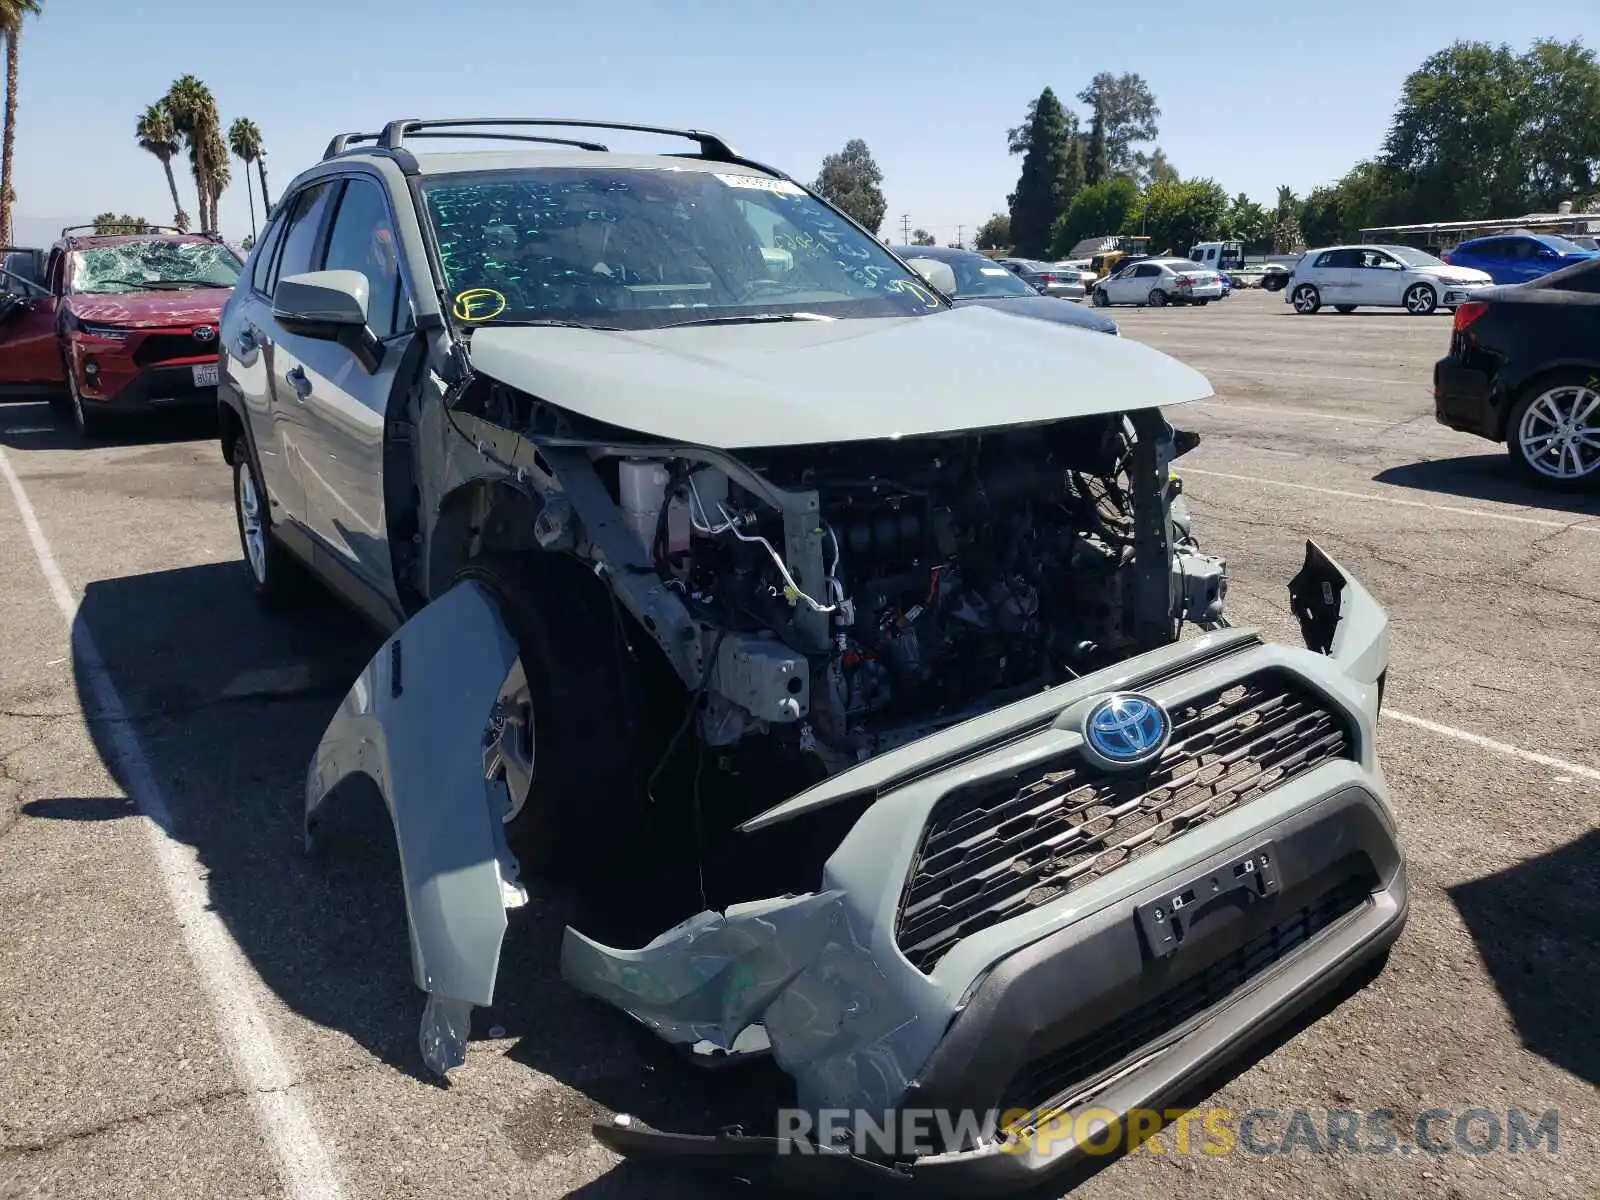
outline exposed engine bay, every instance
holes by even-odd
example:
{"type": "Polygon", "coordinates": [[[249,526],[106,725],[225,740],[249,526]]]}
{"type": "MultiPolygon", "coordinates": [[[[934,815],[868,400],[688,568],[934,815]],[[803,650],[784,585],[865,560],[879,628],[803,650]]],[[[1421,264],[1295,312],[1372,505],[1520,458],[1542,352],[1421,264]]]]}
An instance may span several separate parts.
{"type": "MultiPolygon", "coordinates": [[[[696,640],[701,671],[678,670],[683,682],[702,703],[697,719],[703,744],[725,748],[758,736],[780,739],[787,751],[815,754],[834,770],[1013,700],[1177,639],[1185,620],[1209,629],[1221,624],[1227,567],[1196,548],[1170,460],[1199,440],[1173,431],[1156,409],[989,432],[730,452],[684,447],[629,446],[591,437],[586,456],[658,585],[687,616],[678,633],[696,640]]],[[[583,440],[562,414],[530,412],[528,424],[549,428],[548,444],[576,448],[583,440]]],[[[573,550],[585,557],[581,526],[602,518],[575,510],[573,550]]],[[[661,622],[645,622],[672,655],[661,622]]]]}

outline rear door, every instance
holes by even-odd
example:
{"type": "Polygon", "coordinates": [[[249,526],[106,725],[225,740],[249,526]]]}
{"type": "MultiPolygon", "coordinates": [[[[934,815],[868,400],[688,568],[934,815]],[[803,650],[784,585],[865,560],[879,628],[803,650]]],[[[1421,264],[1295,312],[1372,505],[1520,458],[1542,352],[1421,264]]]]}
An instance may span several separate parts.
{"type": "Polygon", "coordinates": [[[302,521],[303,507],[297,475],[288,467],[271,379],[275,349],[271,305],[274,269],[288,222],[283,214],[293,212],[294,195],[267,224],[222,315],[220,327],[219,396],[231,393],[238,399],[247,427],[247,431],[275,521],[302,521]]]}
{"type": "Polygon", "coordinates": [[[1310,282],[1317,287],[1324,303],[1335,304],[1356,302],[1349,298],[1354,286],[1353,273],[1356,261],[1356,252],[1348,249],[1334,249],[1319,255],[1314,262],[1310,282]]]}
{"type": "Polygon", "coordinates": [[[33,271],[26,269],[34,258],[32,251],[7,251],[0,255],[0,262],[7,265],[0,269],[0,389],[18,390],[28,385],[54,386],[64,384],[64,373],[56,329],[58,304],[56,294],[49,288],[49,279],[60,277],[62,256],[59,250],[51,253],[43,284],[31,278],[33,271]]]}
{"type": "Polygon", "coordinates": [[[383,452],[385,424],[392,396],[410,382],[399,377],[406,349],[416,335],[409,295],[403,281],[394,222],[385,188],[374,175],[358,174],[345,178],[323,253],[312,270],[356,270],[367,277],[369,292],[369,327],[381,348],[375,370],[369,370],[353,351],[336,343],[296,337],[287,337],[300,364],[300,377],[289,385],[296,392],[307,431],[301,461],[309,522],[319,541],[368,587],[393,600],[394,583],[383,499],[383,452]]]}

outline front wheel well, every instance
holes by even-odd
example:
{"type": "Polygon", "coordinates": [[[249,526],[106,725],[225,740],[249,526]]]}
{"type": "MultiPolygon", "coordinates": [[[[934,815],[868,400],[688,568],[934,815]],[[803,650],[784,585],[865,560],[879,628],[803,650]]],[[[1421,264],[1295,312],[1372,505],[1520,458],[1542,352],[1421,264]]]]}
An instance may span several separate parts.
{"type": "Polygon", "coordinates": [[[245,435],[244,424],[239,412],[230,404],[225,401],[218,401],[218,430],[224,462],[231,467],[236,464],[239,443],[245,435]]]}
{"type": "Polygon", "coordinates": [[[532,529],[542,506],[538,500],[503,480],[479,478],[461,485],[444,497],[428,535],[427,585],[429,597],[436,597],[449,588],[452,579],[469,562],[487,555],[510,555],[538,550],[532,529]]]}

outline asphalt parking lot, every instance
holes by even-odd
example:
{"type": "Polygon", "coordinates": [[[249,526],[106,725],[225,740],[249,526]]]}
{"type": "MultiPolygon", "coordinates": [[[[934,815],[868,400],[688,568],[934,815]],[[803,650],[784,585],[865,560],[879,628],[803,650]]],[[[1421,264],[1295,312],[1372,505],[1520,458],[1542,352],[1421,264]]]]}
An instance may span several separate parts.
{"type": "MultiPolygon", "coordinates": [[[[243,583],[226,468],[203,420],[167,420],[82,449],[40,403],[0,405],[0,1036],[0,1197],[665,1197],[751,1194],[618,1164],[587,1133],[595,1115],[625,1109],[680,1127],[716,1120],[742,1083],[729,1073],[697,1074],[620,1015],[568,993],[554,974],[560,923],[537,895],[507,941],[497,1007],[477,1015],[468,1062],[447,1088],[424,1078],[393,839],[380,807],[345,809],[328,854],[307,858],[300,840],[301,785],[309,751],[378,639],[329,601],[291,619],[261,614],[243,583]]],[[[1428,382],[1451,320],[1385,311],[1297,318],[1279,296],[1249,291],[1203,309],[1113,310],[1127,336],[1163,349],[1209,374],[1218,398],[1169,415],[1205,439],[1180,465],[1203,543],[1230,560],[1232,619],[1297,642],[1284,591],[1310,536],[1365,582],[1390,612],[1392,658],[1380,749],[1411,857],[1412,918],[1381,976],[1247,1060],[1192,1102],[1233,1111],[1272,1109],[1257,1138],[1282,1141],[1293,1109],[1392,1110],[1403,1136],[1428,1109],[1447,1109],[1444,1153],[1184,1152],[1173,1128],[1134,1155],[1100,1161],[1076,1194],[1125,1200],[1201,1197],[1592,1197],[1600,1194],[1600,1025],[1600,496],[1569,498],[1519,484],[1499,448],[1434,424],[1428,382]],[[1472,1154],[1449,1138],[1455,1113],[1559,1112],[1559,1148],[1472,1154]]]]}

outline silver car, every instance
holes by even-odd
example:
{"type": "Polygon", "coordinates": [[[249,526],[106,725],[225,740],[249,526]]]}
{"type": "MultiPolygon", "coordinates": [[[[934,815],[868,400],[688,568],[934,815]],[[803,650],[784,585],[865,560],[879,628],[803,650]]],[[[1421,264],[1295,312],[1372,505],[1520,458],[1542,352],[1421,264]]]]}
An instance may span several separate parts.
{"type": "Polygon", "coordinates": [[[560,973],[708,1066],[768,1055],[794,1079],[800,1125],[778,1135],[661,1132],[625,1115],[596,1125],[596,1136],[624,1155],[716,1159],[743,1176],[805,1177],[846,1194],[868,1176],[961,1196],[1028,1186],[1075,1161],[1082,1144],[1048,1133],[1060,1113],[1155,1106],[1384,952],[1406,920],[1406,871],[1374,743],[1387,666],[1387,620],[1368,592],[1312,543],[1287,593],[1306,645],[1276,645],[1225,620],[1226,563],[1198,546],[1173,462],[1197,443],[1163,415],[1213,393],[1205,377],[1148,346],[946,300],[850,217],[708,132],[624,126],[692,144],[689,155],[609,153],[598,121],[394,121],[377,133],[341,135],[285,191],[222,318],[221,450],[233,473],[245,579],[265,603],[287,608],[313,576],[372,618],[388,635],[311,752],[305,785],[308,842],[343,780],[365,775],[383,794],[398,843],[425,1064],[440,1075],[463,1065],[472,1009],[495,1003],[507,912],[528,902],[524,872],[585,901],[560,950],[560,973]],[[418,153],[425,137],[484,129],[510,152],[418,153]],[[844,1122],[905,1135],[824,1155],[844,1122]]]}
{"type": "Polygon", "coordinates": [[[1471,299],[1474,294],[1495,284],[1492,277],[1484,271],[1451,265],[1420,249],[1395,245],[1336,246],[1307,252],[1301,257],[1285,287],[1285,300],[1301,315],[1311,315],[1330,305],[1343,314],[1364,306],[1403,308],[1413,315],[1427,316],[1440,307],[1453,309],[1471,299]]]}
{"type": "Polygon", "coordinates": [[[998,261],[1043,294],[1069,300],[1081,300],[1086,293],[1082,273],[1077,268],[1064,268],[1048,262],[1028,259],[1009,258],[998,261]]]}

